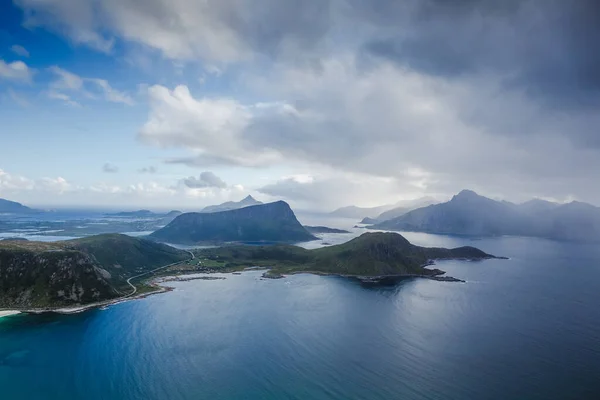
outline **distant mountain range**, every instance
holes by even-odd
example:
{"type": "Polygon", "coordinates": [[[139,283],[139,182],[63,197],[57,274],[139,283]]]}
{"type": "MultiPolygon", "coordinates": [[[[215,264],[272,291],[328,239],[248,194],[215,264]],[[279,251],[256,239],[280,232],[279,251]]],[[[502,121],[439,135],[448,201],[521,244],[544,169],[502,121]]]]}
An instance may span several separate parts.
{"type": "Polygon", "coordinates": [[[255,205],[227,211],[204,213],[186,213],[179,216],[166,226],[150,235],[152,239],[168,243],[195,244],[203,242],[296,242],[313,240],[317,239],[300,224],[288,204],[282,201],[272,203],[255,205]]]}
{"type": "Polygon", "coordinates": [[[329,216],[339,218],[350,218],[359,220],[362,219],[362,223],[368,223],[372,224],[396,217],[405,213],[413,209],[437,203],[435,199],[431,197],[422,197],[422,198],[411,200],[401,200],[394,204],[383,205],[375,207],[368,207],[348,206],[337,209],[330,213],[329,216]]]}
{"type": "Polygon", "coordinates": [[[373,218],[369,217],[365,217],[361,222],[363,224],[373,224],[389,220],[403,215],[412,210],[434,204],[439,203],[434,198],[430,197],[423,197],[418,199],[413,200],[401,201],[397,203],[394,208],[385,211],[373,218]]]}
{"type": "Polygon", "coordinates": [[[250,194],[239,202],[230,201],[217,205],[208,206],[201,210],[202,213],[211,213],[231,210],[238,209],[250,206],[259,205],[263,204],[263,203],[254,199],[250,194]]]}
{"type": "Polygon", "coordinates": [[[25,206],[20,203],[0,198],[0,213],[21,214],[26,214],[39,212],[40,211],[25,206]]]}
{"type": "Polygon", "coordinates": [[[484,236],[512,235],[551,238],[551,239],[593,242],[600,242],[600,208],[585,203],[575,202],[560,204],[537,199],[521,204],[492,200],[469,190],[463,190],[448,202],[417,209],[396,218],[373,225],[374,229],[427,232],[432,233],[484,236]]]}
{"type": "Polygon", "coordinates": [[[358,220],[364,217],[375,217],[382,213],[391,209],[395,207],[394,205],[381,205],[383,206],[372,207],[368,207],[348,206],[339,208],[329,213],[329,216],[337,218],[349,218],[358,220]]]}

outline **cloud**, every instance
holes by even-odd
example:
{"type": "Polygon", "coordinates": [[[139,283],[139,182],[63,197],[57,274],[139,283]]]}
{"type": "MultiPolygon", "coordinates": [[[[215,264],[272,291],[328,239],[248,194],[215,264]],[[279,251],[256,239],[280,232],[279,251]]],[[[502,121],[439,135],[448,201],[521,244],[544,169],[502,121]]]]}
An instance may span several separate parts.
{"type": "Polygon", "coordinates": [[[120,170],[119,169],[116,165],[109,163],[105,163],[102,168],[102,171],[106,173],[116,173],[120,170]]]}
{"type": "Polygon", "coordinates": [[[57,79],[50,84],[51,88],[62,90],[69,90],[78,91],[83,89],[84,81],[79,75],[73,73],[63,69],[57,66],[52,66],[48,69],[57,76],[57,79]]]}
{"type": "Polygon", "coordinates": [[[283,177],[276,181],[263,186],[257,189],[258,192],[269,196],[273,199],[284,199],[288,201],[295,207],[302,209],[329,211],[340,206],[349,205],[355,205],[368,207],[395,203],[402,199],[409,199],[419,197],[423,190],[418,185],[408,179],[403,179],[375,177],[369,175],[353,173],[345,173],[331,170],[321,171],[315,174],[297,174],[283,177]]]}
{"type": "Polygon", "coordinates": [[[22,57],[29,57],[30,55],[29,53],[23,46],[15,44],[16,45],[11,46],[11,51],[16,54],[22,57]]]}
{"type": "Polygon", "coordinates": [[[31,179],[23,176],[11,174],[1,169],[0,170],[0,195],[4,192],[10,193],[29,192],[59,194],[76,189],[75,187],[65,179],[61,177],[53,178],[45,177],[38,179],[31,179]]]}
{"type": "Polygon", "coordinates": [[[202,172],[198,178],[191,176],[187,178],[183,179],[183,184],[189,188],[195,189],[202,188],[209,188],[213,187],[222,189],[227,188],[227,184],[220,178],[212,172],[206,171],[202,172]]]}
{"type": "Polygon", "coordinates": [[[106,53],[110,52],[114,43],[114,39],[104,37],[101,33],[97,32],[101,27],[96,2],[92,0],[49,0],[45,1],[31,0],[16,0],[13,2],[24,10],[24,18],[23,25],[28,28],[42,27],[46,27],[69,38],[76,44],[85,44],[99,51],[106,53]]]}
{"type": "Polygon", "coordinates": [[[50,90],[46,92],[47,96],[52,99],[59,100],[63,101],[68,104],[75,107],[81,107],[81,104],[71,98],[70,96],[58,91],[54,90],[50,90]]]}
{"type": "Polygon", "coordinates": [[[72,101],[70,97],[63,92],[68,91],[80,94],[88,98],[93,99],[97,98],[97,95],[101,95],[107,101],[129,105],[133,105],[134,101],[127,93],[119,91],[111,87],[107,80],[96,78],[85,78],[57,66],[53,66],[48,69],[58,78],[50,83],[52,98],[63,100],[68,102],[72,101]]]}
{"type": "Polygon", "coordinates": [[[130,96],[123,92],[113,89],[106,80],[94,78],[95,79],[90,78],[86,79],[99,87],[104,94],[104,98],[108,101],[118,103],[122,103],[128,105],[133,105],[134,103],[133,99],[130,96]]]}
{"type": "Polygon", "coordinates": [[[197,99],[192,96],[187,86],[178,86],[172,91],[163,86],[155,85],[148,89],[150,108],[150,118],[140,130],[139,138],[145,143],[163,147],[188,147],[198,156],[192,158],[172,159],[170,163],[182,163],[195,166],[222,164],[231,164],[249,166],[263,165],[279,156],[273,152],[263,151],[257,154],[248,153],[247,147],[243,142],[243,134],[252,120],[254,110],[232,99],[220,98],[205,98],[197,99]]]}
{"type": "Polygon", "coordinates": [[[138,169],[139,174],[140,173],[144,173],[153,174],[157,173],[157,168],[153,166],[148,166],[150,167],[145,167],[138,169]]]}
{"type": "Polygon", "coordinates": [[[219,62],[227,62],[247,59],[256,53],[271,54],[292,49],[303,49],[313,46],[328,29],[330,0],[307,0],[300,2],[282,2],[278,0],[257,0],[251,3],[239,0],[211,0],[199,2],[194,0],[140,2],[135,0],[110,0],[99,2],[91,0],[17,0],[16,4],[25,10],[25,26],[45,26],[62,34],[78,44],[85,44],[104,52],[110,51],[114,42],[114,36],[158,50],[167,58],[187,60],[197,58],[219,62]]]}
{"type": "Polygon", "coordinates": [[[26,83],[32,83],[33,72],[24,62],[20,61],[16,61],[8,63],[1,59],[0,60],[0,79],[2,79],[19,82],[26,83]]]}
{"type": "Polygon", "coordinates": [[[0,169],[0,189],[3,193],[4,191],[25,190],[29,190],[33,189],[34,185],[34,181],[31,180],[22,176],[14,175],[10,174],[4,170],[0,169]]]}

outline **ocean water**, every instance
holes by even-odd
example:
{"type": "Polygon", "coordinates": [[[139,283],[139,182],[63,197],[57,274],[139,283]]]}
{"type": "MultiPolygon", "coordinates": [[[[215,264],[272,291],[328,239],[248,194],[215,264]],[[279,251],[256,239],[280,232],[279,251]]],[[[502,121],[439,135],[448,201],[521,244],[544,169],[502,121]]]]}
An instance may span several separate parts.
{"type": "Polygon", "coordinates": [[[76,315],[13,316],[0,319],[0,399],[398,399],[524,399],[529,400],[600,399],[600,247],[526,238],[503,238],[476,240],[421,234],[405,234],[413,243],[434,246],[474,245],[493,254],[507,256],[511,259],[479,262],[441,262],[437,266],[467,283],[408,280],[394,287],[368,288],[341,278],[298,275],[279,280],[262,280],[259,272],[247,272],[241,275],[225,275],[225,280],[175,282],[175,291],[76,315]]]}

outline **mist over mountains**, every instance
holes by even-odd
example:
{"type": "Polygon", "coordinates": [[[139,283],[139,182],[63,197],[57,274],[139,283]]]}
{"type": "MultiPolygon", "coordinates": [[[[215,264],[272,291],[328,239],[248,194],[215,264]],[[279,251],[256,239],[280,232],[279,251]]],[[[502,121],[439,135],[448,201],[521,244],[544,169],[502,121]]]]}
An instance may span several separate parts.
{"type": "Polygon", "coordinates": [[[561,240],[592,242],[600,241],[600,208],[585,203],[577,202],[562,204],[536,199],[520,204],[489,199],[469,190],[463,190],[448,202],[417,209],[395,218],[373,225],[372,228],[378,229],[478,236],[488,236],[511,235],[539,237],[561,240]]]}

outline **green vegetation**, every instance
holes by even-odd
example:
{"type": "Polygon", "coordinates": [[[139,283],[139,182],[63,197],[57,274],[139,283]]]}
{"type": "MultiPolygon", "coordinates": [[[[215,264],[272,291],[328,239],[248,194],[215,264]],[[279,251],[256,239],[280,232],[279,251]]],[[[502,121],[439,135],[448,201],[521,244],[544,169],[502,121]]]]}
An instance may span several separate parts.
{"type": "Polygon", "coordinates": [[[150,238],[159,241],[170,243],[195,244],[205,242],[215,243],[232,242],[297,242],[317,239],[299,223],[289,205],[282,201],[272,203],[245,207],[240,209],[210,213],[188,213],[180,215],[165,227],[151,234],[150,238]]]}
{"type": "Polygon", "coordinates": [[[189,253],[143,239],[116,234],[107,234],[75,240],[51,243],[27,241],[0,241],[0,308],[35,308],[56,307],[91,303],[118,297],[132,290],[127,283],[127,279],[162,266],[190,259],[189,253]]]}
{"type": "Polygon", "coordinates": [[[202,250],[197,252],[197,259],[211,261],[219,260],[224,267],[233,268],[260,266],[271,268],[271,276],[283,273],[308,272],[349,276],[379,277],[388,276],[433,276],[443,274],[439,270],[424,268],[434,260],[445,259],[459,259],[480,260],[494,257],[478,249],[471,247],[464,247],[453,249],[419,247],[411,244],[401,235],[394,233],[365,233],[359,237],[340,245],[311,250],[288,245],[270,246],[233,246],[202,250]]]}

